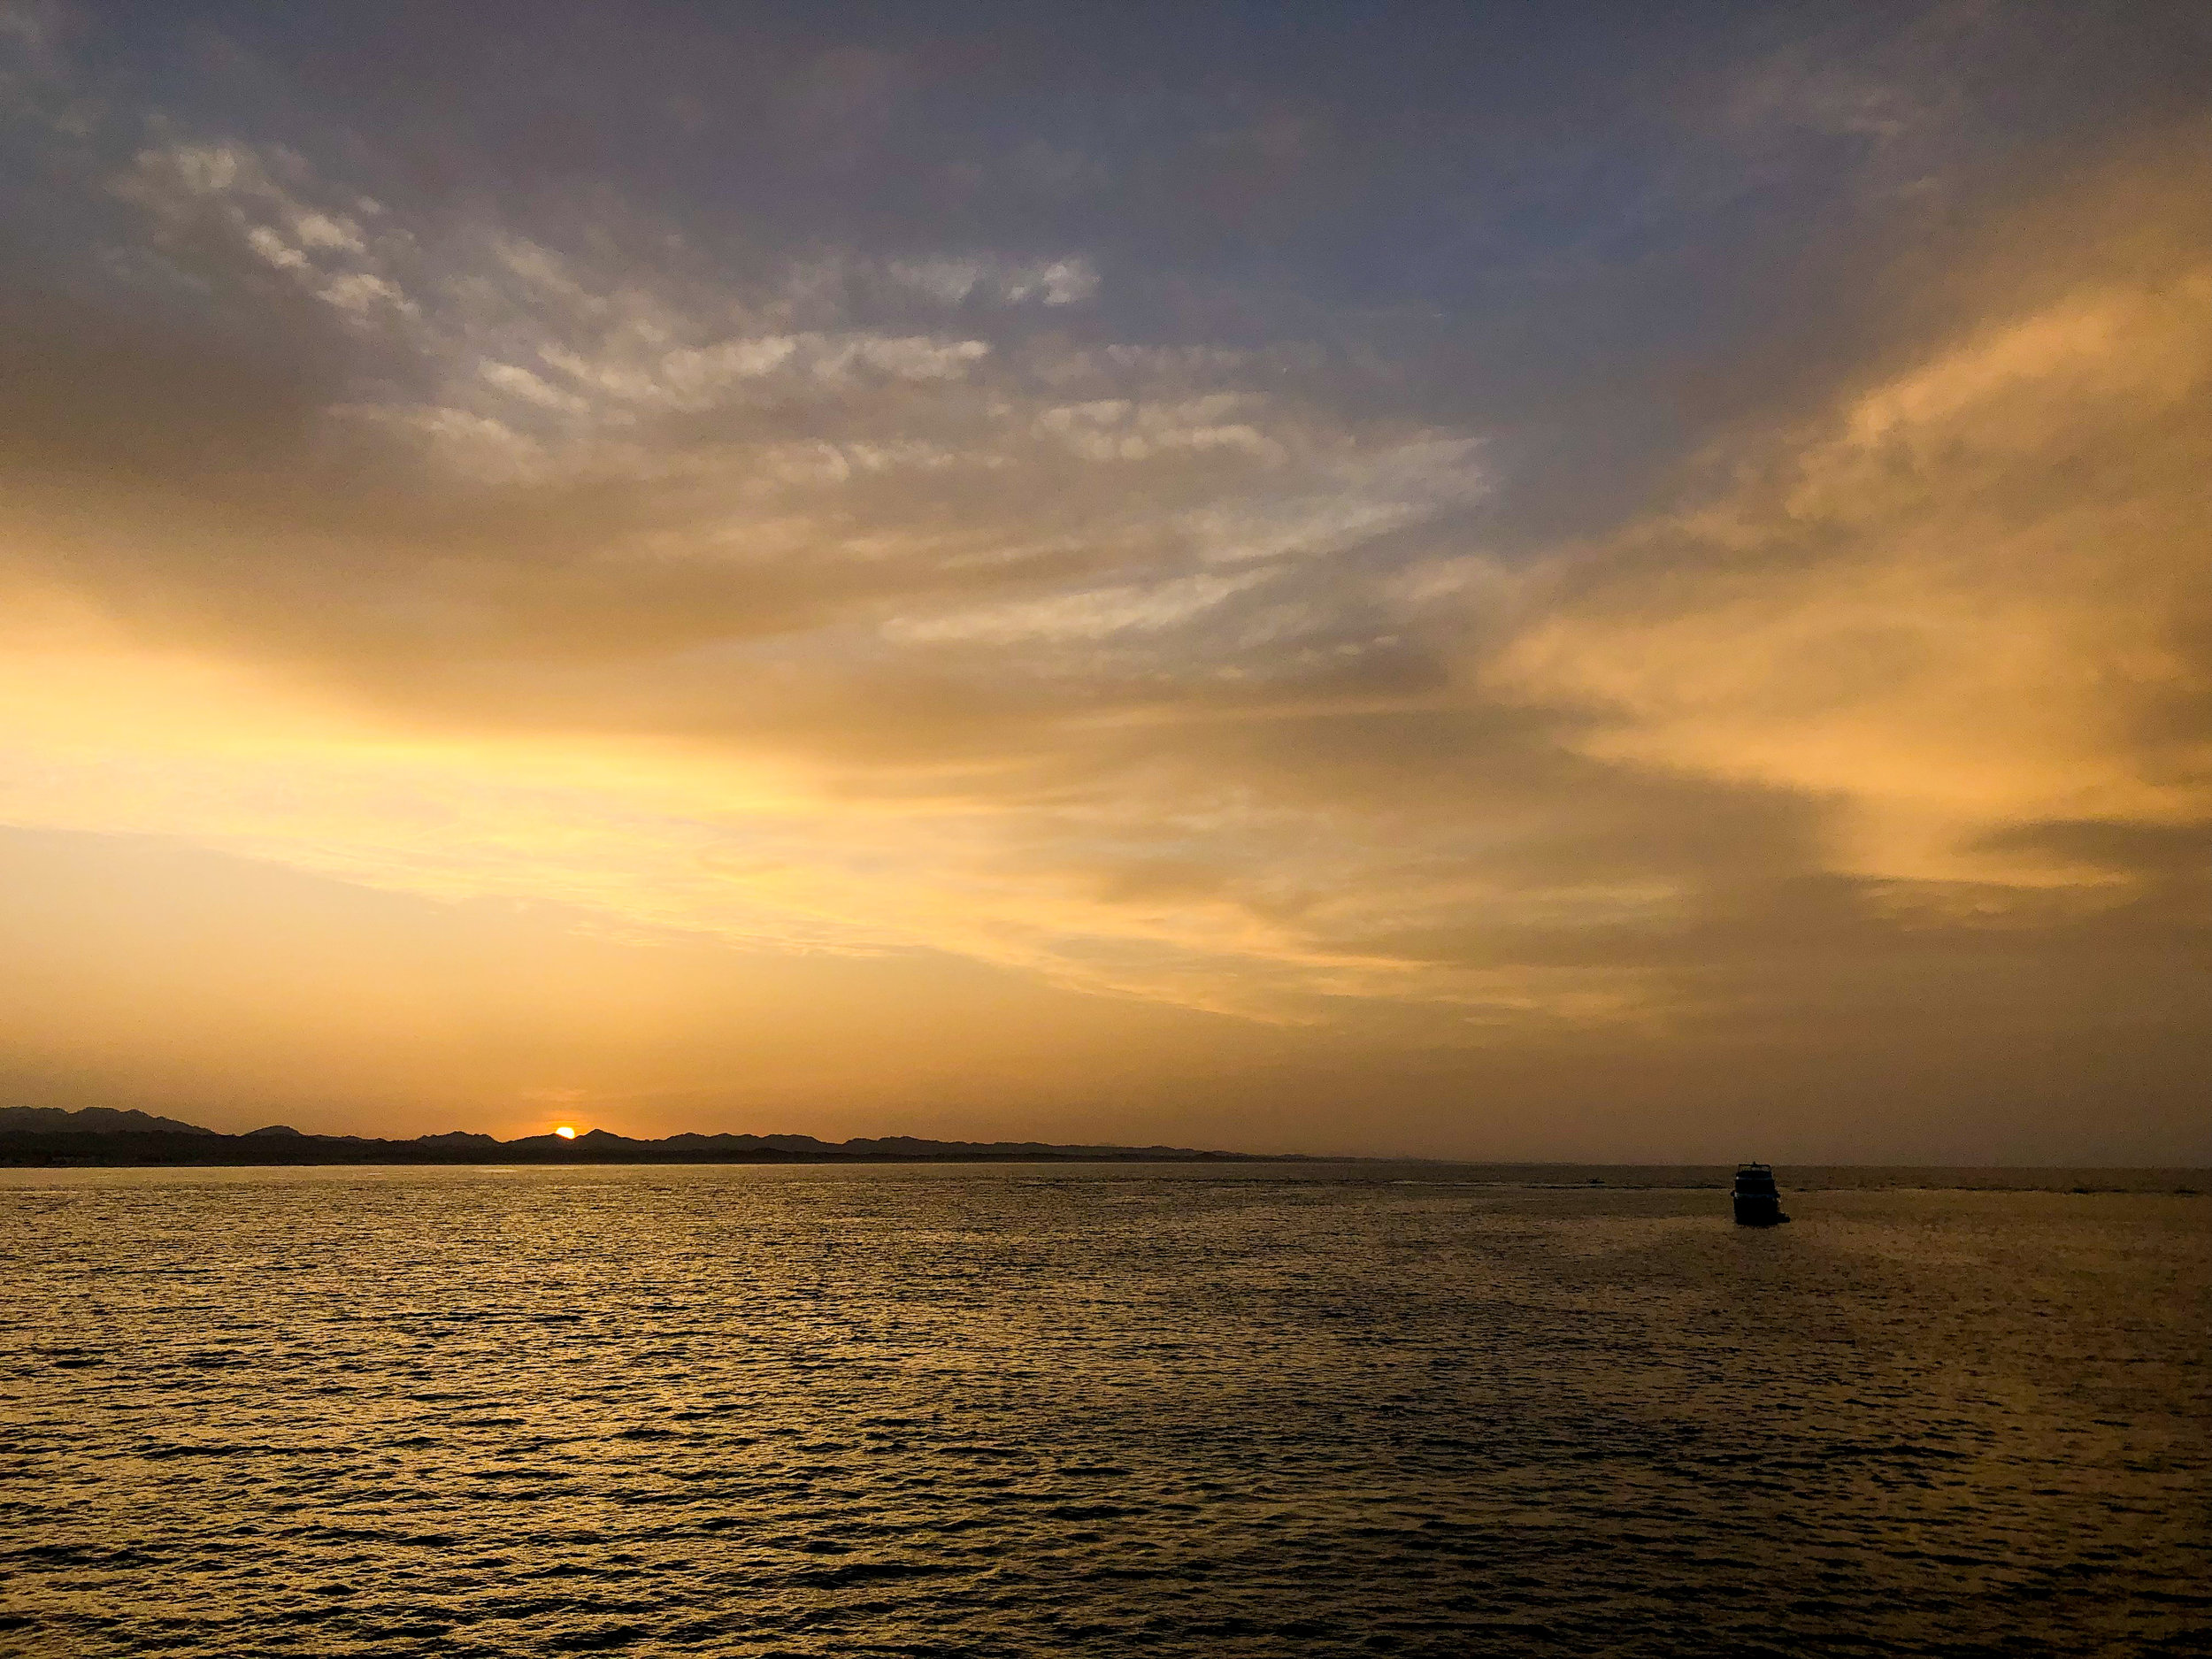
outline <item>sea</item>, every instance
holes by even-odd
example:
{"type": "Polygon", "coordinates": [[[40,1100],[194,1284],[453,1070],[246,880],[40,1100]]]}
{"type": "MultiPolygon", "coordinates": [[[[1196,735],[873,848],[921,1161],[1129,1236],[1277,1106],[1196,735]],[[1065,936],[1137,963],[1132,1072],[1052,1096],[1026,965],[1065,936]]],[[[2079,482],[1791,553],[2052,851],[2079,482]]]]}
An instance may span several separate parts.
{"type": "Polygon", "coordinates": [[[2212,1653],[2212,1207],[2204,1171],[1780,1171],[1789,1226],[1732,1226],[1724,1171],[1296,1164],[5,1170],[0,1176],[0,1653],[27,1655],[2201,1655],[2212,1653]]]}

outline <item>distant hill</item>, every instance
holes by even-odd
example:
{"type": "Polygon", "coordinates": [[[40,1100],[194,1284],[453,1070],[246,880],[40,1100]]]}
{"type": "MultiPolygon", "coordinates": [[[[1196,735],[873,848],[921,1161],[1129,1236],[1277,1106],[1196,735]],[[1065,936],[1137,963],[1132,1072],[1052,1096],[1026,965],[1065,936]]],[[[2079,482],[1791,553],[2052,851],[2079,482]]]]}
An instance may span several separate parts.
{"type": "Polygon", "coordinates": [[[15,1106],[0,1108],[0,1133],[91,1133],[106,1134],[153,1133],[212,1136],[218,1133],[203,1127],[135,1110],[89,1107],[76,1110],[15,1106]]]}
{"type": "Polygon", "coordinates": [[[572,1138],[541,1133],[504,1141],[480,1133],[453,1131],[402,1140],[306,1133],[280,1124],[233,1136],[134,1110],[0,1107],[0,1162],[134,1164],[693,1163],[727,1162],[821,1163],[922,1161],[1161,1161],[1238,1160],[1254,1156],[1161,1146],[1068,1145],[1025,1141],[951,1141],[896,1136],[826,1142],[808,1135],[684,1133],[660,1139],[635,1139],[597,1129],[572,1138]]]}

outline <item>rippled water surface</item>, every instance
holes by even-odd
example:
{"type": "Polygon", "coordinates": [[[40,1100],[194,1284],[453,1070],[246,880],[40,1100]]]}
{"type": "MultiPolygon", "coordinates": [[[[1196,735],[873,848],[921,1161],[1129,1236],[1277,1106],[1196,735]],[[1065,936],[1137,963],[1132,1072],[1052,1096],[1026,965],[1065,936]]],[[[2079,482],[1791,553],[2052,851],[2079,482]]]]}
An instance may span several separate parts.
{"type": "Polygon", "coordinates": [[[2209,1199],[2179,1195],[1874,1190],[1792,1193],[1792,1227],[1734,1229],[1720,1192],[1402,1184],[1374,1171],[895,1167],[12,1171],[0,1189],[5,1308],[0,1650],[29,1655],[1080,1655],[1866,1653],[1870,1655],[2212,1652],[2212,1387],[2207,1367],[2209,1199]]]}

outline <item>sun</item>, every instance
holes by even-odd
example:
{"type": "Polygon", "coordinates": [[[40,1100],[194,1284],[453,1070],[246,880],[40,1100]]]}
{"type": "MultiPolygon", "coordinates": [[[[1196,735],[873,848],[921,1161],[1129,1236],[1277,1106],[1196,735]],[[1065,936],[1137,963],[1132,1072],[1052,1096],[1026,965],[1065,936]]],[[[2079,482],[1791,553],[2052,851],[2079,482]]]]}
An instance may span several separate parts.
{"type": "Polygon", "coordinates": [[[560,1138],[572,1140],[575,1138],[578,1133],[574,1127],[567,1125],[559,1125],[553,1130],[553,1133],[560,1138]]]}

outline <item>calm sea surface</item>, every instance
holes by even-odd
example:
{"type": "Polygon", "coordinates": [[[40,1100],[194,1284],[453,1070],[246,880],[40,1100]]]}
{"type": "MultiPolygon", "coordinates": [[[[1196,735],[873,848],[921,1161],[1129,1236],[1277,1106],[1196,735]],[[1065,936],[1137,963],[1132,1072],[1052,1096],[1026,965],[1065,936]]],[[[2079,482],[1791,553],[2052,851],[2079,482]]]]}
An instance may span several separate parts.
{"type": "Polygon", "coordinates": [[[2212,1649],[2212,1199],[2173,1194],[2187,1175],[2131,1179],[2134,1193],[1914,1190],[1784,1174],[1791,1227],[1735,1229],[1722,1191],[1617,1185],[1634,1174],[1294,1166],[94,1170],[1,1171],[0,1651],[27,1655],[1151,1655],[2203,1654],[2212,1649]]]}

